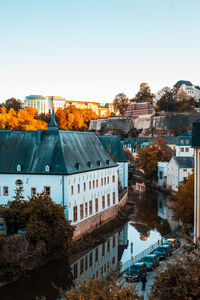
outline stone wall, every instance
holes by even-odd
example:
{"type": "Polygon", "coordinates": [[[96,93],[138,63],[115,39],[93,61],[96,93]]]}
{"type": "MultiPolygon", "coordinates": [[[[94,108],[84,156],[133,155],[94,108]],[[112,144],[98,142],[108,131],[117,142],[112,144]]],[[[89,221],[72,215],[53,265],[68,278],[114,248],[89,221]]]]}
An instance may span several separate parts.
{"type": "Polygon", "coordinates": [[[90,218],[78,223],[75,227],[75,229],[73,239],[74,241],[77,240],[83,235],[91,232],[100,226],[108,222],[116,217],[118,213],[119,207],[121,207],[125,205],[127,201],[128,197],[128,193],[126,193],[120,200],[118,204],[114,206],[109,208],[102,212],[95,215],[90,218]]]}

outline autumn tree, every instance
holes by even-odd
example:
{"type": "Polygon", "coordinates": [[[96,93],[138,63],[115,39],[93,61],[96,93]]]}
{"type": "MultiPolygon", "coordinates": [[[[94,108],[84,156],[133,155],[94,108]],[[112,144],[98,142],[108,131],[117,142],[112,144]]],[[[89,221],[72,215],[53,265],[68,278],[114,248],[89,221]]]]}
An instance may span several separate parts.
{"type": "Polygon", "coordinates": [[[159,138],[159,139],[152,141],[151,140],[148,146],[141,148],[138,149],[136,158],[135,159],[135,164],[136,170],[143,170],[144,174],[145,179],[150,179],[152,180],[157,178],[157,163],[160,161],[169,161],[172,155],[171,150],[171,149],[167,147],[166,143],[167,143],[163,138],[159,138]]]}
{"type": "Polygon", "coordinates": [[[173,213],[173,217],[175,220],[179,220],[183,222],[183,224],[187,224],[191,226],[192,226],[194,219],[194,173],[193,173],[188,176],[187,182],[179,184],[178,189],[178,190],[175,194],[170,197],[171,202],[170,207],[172,209],[173,213]]]}
{"type": "Polygon", "coordinates": [[[173,263],[166,265],[162,271],[154,277],[154,283],[152,286],[152,293],[149,299],[168,300],[178,300],[199,299],[200,291],[200,246],[199,241],[196,245],[191,242],[183,247],[181,254],[175,257],[173,263]]]}
{"type": "Polygon", "coordinates": [[[151,90],[148,84],[146,83],[141,83],[140,86],[140,88],[138,92],[135,96],[131,101],[134,102],[150,102],[152,104],[153,102],[154,94],[151,93],[151,90]]]}
{"type": "Polygon", "coordinates": [[[0,107],[5,107],[8,112],[11,108],[15,110],[16,111],[17,111],[23,107],[23,102],[20,100],[15,98],[12,98],[8,99],[4,102],[0,104],[0,107]]]}
{"type": "Polygon", "coordinates": [[[124,93],[120,93],[116,95],[114,100],[113,103],[115,111],[118,111],[121,116],[123,116],[128,106],[129,102],[129,101],[125,94],[124,93]]]}

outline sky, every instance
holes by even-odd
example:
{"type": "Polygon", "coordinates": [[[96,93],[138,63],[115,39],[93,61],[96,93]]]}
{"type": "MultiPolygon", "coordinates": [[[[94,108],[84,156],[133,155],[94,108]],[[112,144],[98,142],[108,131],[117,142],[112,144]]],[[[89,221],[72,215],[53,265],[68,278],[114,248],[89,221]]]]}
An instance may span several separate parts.
{"type": "Polygon", "coordinates": [[[140,83],[147,82],[154,93],[165,86],[172,86],[179,80],[188,80],[196,85],[200,85],[200,40],[199,36],[200,22],[200,0],[194,0],[5,0],[0,0],[0,103],[12,97],[24,100],[25,96],[32,94],[37,94],[63,96],[70,100],[111,102],[118,93],[124,92],[129,98],[133,98],[139,89],[140,83]]]}

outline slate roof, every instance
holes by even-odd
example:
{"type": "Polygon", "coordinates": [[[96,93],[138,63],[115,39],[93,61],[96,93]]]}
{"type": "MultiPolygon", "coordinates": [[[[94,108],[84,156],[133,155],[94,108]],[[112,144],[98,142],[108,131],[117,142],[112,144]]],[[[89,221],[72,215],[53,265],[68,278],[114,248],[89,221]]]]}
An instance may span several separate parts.
{"type": "Polygon", "coordinates": [[[188,86],[192,86],[192,83],[190,81],[180,80],[174,85],[178,85],[176,84],[180,85],[184,84],[188,86]]]}
{"type": "Polygon", "coordinates": [[[113,161],[100,142],[95,133],[84,132],[61,131],[56,128],[55,130],[49,128],[49,130],[25,131],[0,131],[0,173],[14,173],[37,174],[73,174],[117,166],[113,161]],[[17,165],[20,164],[22,168],[21,172],[17,172],[17,165]],[[45,166],[50,165],[50,172],[45,172],[45,166]]]}
{"type": "Polygon", "coordinates": [[[120,142],[119,136],[115,135],[105,135],[103,136],[98,136],[99,139],[105,149],[110,155],[115,162],[128,162],[128,159],[124,153],[122,146],[120,142]]]}
{"type": "Polygon", "coordinates": [[[173,158],[177,164],[179,168],[193,168],[194,166],[194,158],[192,157],[178,157],[174,156],[173,158]]]}

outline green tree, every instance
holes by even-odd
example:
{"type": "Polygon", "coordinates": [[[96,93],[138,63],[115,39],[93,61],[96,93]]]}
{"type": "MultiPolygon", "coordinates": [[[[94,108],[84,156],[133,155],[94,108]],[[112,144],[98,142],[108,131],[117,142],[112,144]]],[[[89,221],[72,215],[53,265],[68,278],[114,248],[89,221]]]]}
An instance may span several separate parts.
{"type": "Polygon", "coordinates": [[[175,101],[173,95],[171,91],[166,91],[162,96],[159,101],[158,101],[156,105],[156,109],[157,111],[161,111],[170,112],[175,110],[175,101]]]}
{"type": "Polygon", "coordinates": [[[195,300],[199,299],[200,293],[200,248],[199,241],[196,245],[191,242],[186,245],[180,255],[175,258],[173,264],[167,265],[163,271],[155,277],[154,285],[153,283],[152,287],[152,293],[149,299],[168,300],[195,300]]]}
{"type": "Polygon", "coordinates": [[[194,218],[194,173],[193,173],[188,176],[187,182],[179,184],[178,189],[178,190],[174,195],[170,197],[171,202],[170,207],[172,209],[173,213],[173,217],[175,220],[179,220],[183,222],[183,224],[187,224],[191,226],[192,226],[194,218]]]}
{"type": "Polygon", "coordinates": [[[115,98],[113,102],[114,108],[115,110],[119,112],[121,116],[123,116],[129,104],[129,100],[128,99],[124,93],[119,93],[115,98]]]}
{"type": "Polygon", "coordinates": [[[11,99],[8,99],[4,102],[0,104],[0,107],[6,107],[7,111],[7,112],[12,108],[16,111],[17,111],[23,107],[23,102],[21,100],[13,98],[9,98],[11,99]]]}
{"type": "Polygon", "coordinates": [[[134,101],[137,102],[150,102],[152,105],[153,101],[154,95],[155,94],[151,93],[151,90],[148,84],[146,83],[141,83],[140,86],[140,88],[138,92],[135,96],[131,101],[134,102],[134,101]]]}

